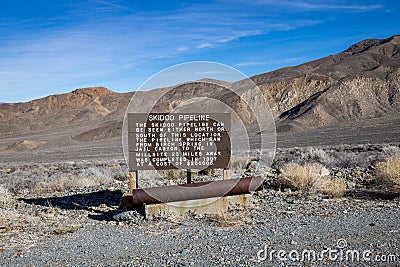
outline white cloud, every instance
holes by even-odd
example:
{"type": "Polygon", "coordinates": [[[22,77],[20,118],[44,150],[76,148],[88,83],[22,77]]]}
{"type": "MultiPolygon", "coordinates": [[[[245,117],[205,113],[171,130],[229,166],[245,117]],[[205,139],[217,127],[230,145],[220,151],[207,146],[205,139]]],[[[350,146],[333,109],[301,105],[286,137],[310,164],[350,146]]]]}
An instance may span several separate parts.
{"type": "Polygon", "coordinates": [[[255,0],[251,2],[254,4],[262,5],[283,6],[290,9],[295,10],[316,10],[320,11],[329,10],[343,10],[364,12],[376,10],[385,8],[385,6],[381,4],[375,4],[371,5],[363,4],[353,4],[344,2],[340,3],[340,1],[335,1],[334,3],[325,1],[290,1],[268,0],[255,0]]]}
{"type": "Polygon", "coordinates": [[[195,47],[199,49],[206,48],[210,48],[215,46],[214,44],[208,43],[203,43],[198,45],[195,47]]]}
{"type": "Polygon", "coordinates": [[[135,10],[126,6],[118,4],[115,2],[111,1],[97,0],[92,0],[95,2],[105,6],[110,7],[114,9],[126,10],[131,11],[135,11],[135,10]]]}
{"type": "Polygon", "coordinates": [[[198,75],[211,75],[222,74],[229,73],[225,71],[199,71],[195,73],[198,75]]]}
{"type": "Polygon", "coordinates": [[[189,50],[189,47],[188,47],[184,45],[182,46],[180,46],[176,48],[176,51],[180,52],[184,52],[189,50]]]}
{"type": "Polygon", "coordinates": [[[262,65],[268,64],[267,62],[261,61],[243,61],[245,62],[240,62],[236,64],[236,66],[241,67],[253,66],[262,65]]]}

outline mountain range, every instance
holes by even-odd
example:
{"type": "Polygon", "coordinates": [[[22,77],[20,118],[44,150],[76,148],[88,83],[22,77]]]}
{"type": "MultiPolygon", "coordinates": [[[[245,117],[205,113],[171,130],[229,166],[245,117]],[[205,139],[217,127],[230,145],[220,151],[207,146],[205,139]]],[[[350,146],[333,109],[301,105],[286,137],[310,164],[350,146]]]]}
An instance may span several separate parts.
{"type": "MultiPolygon", "coordinates": [[[[251,77],[253,81],[262,91],[272,111],[278,135],[297,134],[339,125],[372,121],[399,121],[400,107],[400,34],[386,39],[368,39],[355,44],[340,53],[296,66],[288,67],[251,77]]],[[[122,120],[127,106],[134,93],[117,93],[103,87],[95,87],[75,90],[67,94],[53,95],[24,103],[4,103],[0,105],[0,134],[5,151],[12,150],[19,141],[34,137],[40,141],[41,147],[52,146],[50,147],[78,145],[83,142],[117,139],[121,136],[122,120]],[[64,141],[58,143],[48,136],[54,135],[60,132],[64,141]]],[[[178,87],[165,94],[158,106],[164,111],[170,111],[183,100],[199,94],[216,98],[225,98],[217,88],[221,85],[240,91],[241,81],[230,83],[222,81],[208,80],[200,91],[190,85],[178,87]]],[[[235,109],[242,118],[248,116],[233,97],[225,101],[236,104],[235,109]]],[[[165,87],[142,93],[151,98],[164,93],[165,87]]]]}

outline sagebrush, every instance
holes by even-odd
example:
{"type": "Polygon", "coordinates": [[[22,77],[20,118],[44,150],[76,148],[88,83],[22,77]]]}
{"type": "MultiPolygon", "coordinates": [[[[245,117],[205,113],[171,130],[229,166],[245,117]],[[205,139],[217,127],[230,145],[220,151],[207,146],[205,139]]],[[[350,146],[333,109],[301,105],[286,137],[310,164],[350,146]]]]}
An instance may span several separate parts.
{"type": "Polygon", "coordinates": [[[289,163],[285,165],[280,169],[281,175],[279,180],[280,184],[289,188],[306,192],[319,192],[324,194],[332,198],[342,197],[344,195],[346,188],[346,184],[344,180],[340,178],[332,178],[327,168],[321,164],[312,162],[313,163],[306,163],[302,164],[294,163],[289,163]]]}
{"type": "Polygon", "coordinates": [[[375,172],[378,182],[382,184],[397,190],[400,190],[400,157],[396,156],[386,158],[383,162],[379,162],[375,164],[375,172]]]}

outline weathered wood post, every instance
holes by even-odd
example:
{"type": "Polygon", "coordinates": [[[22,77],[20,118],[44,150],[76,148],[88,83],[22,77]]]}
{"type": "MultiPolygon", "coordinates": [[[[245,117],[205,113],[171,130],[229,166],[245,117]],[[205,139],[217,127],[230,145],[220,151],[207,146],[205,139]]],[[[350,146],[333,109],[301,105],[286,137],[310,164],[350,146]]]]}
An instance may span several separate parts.
{"type": "Polygon", "coordinates": [[[230,169],[228,168],[224,168],[223,171],[223,178],[224,180],[231,179],[230,173],[230,169]]]}
{"type": "Polygon", "coordinates": [[[130,194],[132,194],[134,190],[138,188],[138,172],[136,169],[135,171],[131,171],[129,172],[130,176],[130,194]]]}
{"type": "Polygon", "coordinates": [[[188,184],[192,183],[191,174],[191,169],[187,169],[187,184],[188,184]]]}

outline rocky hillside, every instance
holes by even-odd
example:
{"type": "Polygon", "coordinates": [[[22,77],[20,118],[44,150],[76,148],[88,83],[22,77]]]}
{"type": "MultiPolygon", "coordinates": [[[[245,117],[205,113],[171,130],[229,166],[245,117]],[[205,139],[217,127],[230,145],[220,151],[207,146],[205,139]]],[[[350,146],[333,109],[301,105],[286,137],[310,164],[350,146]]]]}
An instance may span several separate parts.
{"type": "Polygon", "coordinates": [[[400,34],[384,40],[372,39],[363,41],[352,46],[341,53],[297,66],[282,69],[252,77],[253,81],[262,89],[271,106],[277,121],[277,126],[279,131],[298,130],[332,124],[336,122],[358,120],[380,117],[397,116],[400,112],[400,34]]]}

